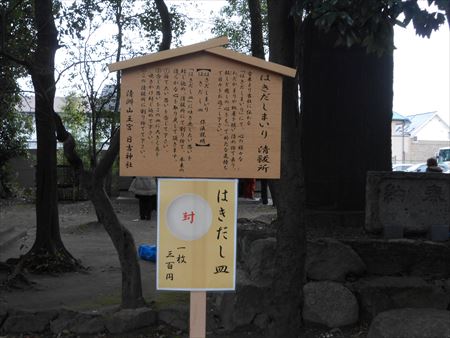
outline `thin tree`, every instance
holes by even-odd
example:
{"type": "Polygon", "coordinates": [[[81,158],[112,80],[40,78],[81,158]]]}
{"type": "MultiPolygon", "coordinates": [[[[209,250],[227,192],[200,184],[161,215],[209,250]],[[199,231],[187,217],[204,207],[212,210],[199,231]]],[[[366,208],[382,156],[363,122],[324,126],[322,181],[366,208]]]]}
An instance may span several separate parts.
{"type": "MultiPolygon", "coordinates": [[[[261,10],[261,0],[247,0],[249,10],[250,18],[251,51],[253,56],[263,59],[265,58],[262,17],[261,10]]],[[[261,189],[261,199],[263,204],[268,204],[268,179],[260,179],[261,189]]],[[[276,196],[275,198],[275,185],[271,184],[272,199],[275,205],[276,196]]]]}
{"type": "MultiPolygon", "coordinates": [[[[306,248],[304,209],[304,191],[300,145],[301,129],[301,123],[298,106],[298,79],[284,78],[283,82],[282,105],[282,136],[281,159],[281,176],[277,186],[277,203],[278,219],[275,276],[273,283],[272,306],[272,316],[275,321],[270,333],[274,337],[293,337],[298,334],[301,323],[302,293],[302,283],[304,279],[304,267],[306,248]]],[[[268,0],[268,16],[270,61],[294,68],[296,68],[296,49],[297,31],[295,19],[292,13],[296,0],[268,0]]]]}
{"type": "MultiPolygon", "coordinates": [[[[54,114],[57,125],[58,135],[58,140],[64,143],[64,153],[69,162],[81,179],[82,186],[87,190],[98,216],[100,221],[110,237],[118,253],[122,272],[122,287],[121,308],[137,308],[145,304],[142,294],[142,289],[140,271],[135,243],[132,234],[121,223],[116,214],[109,198],[104,189],[104,180],[107,174],[114,162],[119,152],[119,128],[113,135],[108,149],[102,157],[97,166],[90,171],[85,169],[83,163],[75,150],[75,142],[71,134],[66,131],[58,115],[54,114]]],[[[165,47],[170,46],[171,32],[170,16],[168,10],[162,0],[157,8],[161,13],[160,18],[164,21],[162,33],[164,37],[162,40],[165,47]]]]}
{"type": "Polygon", "coordinates": [[[78,261],[68,252],[60,237],[57,197],[56,146],[54,115],[53,107],[55,94],[54,60],[56,51],[59,47],[57,37],[58,33],[56,29],[54,18],[54,4],[52,0],[34,1],[9,1],[6,7],[2,7],[2,40],[0,54],[19,66],[24,67],[31,76],[35,94],[35,112],[37,143],[36,187],[36,238],[32,247],[21,259],[17,271],[23,266],[32,271],[40,272],[53,271],[71,271],[80,266],[78,261]],[[17,35],[9,35],[11,29],[17,29],[17,35]],[[31,43],[35,48],[30,48],[31,43]],[[36,34],[31,33],[35,30],[36,34]]]}

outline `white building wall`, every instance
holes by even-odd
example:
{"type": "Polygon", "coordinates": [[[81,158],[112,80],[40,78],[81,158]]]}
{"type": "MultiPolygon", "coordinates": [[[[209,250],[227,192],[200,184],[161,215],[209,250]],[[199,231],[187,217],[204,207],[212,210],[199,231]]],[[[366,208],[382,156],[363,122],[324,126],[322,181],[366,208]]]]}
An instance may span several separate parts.
{"type": "Polygon", "coordinates": [[[435,116],[432,120],[427,123],[415,133],[411,137],[407,135],[403,138],[400,132],[395,133],[394,131],[397,123],[392,122],[392,163],[416,163],[425,162],[427,158],[435,156],[440,147],[448,146],[450,144],[449,137],[449,128],[439,117],[435,116]]]}
{"type": "Polygon", "coordinates": [[[392,135],[392,160],[393,164],[400,163],[409,163],[411,155],[410,154],[410,150],[411,140],[409,136],[402,137],[401,135],[392,135]]]}
{"type": "Polygon", "coordinates": [[[415,135],[418,141],[424,140],[425,141],[448,141],[448,135],[449,129],[441,122],[437,116],[436,116],[420,129],[415,135]]]}

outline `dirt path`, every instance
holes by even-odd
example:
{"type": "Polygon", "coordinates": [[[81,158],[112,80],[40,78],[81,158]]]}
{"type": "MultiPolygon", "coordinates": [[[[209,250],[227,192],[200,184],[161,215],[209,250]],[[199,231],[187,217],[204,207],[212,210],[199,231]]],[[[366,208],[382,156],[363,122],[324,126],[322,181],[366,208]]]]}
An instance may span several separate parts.
{"type": "MultiPolygon", "coordinates": [[[[60,204],[59,209],[61,233],[63,241],[70,252],[88,268],[87,273],[69,273],[53,276],[29,275],[30,279],[36,283],[34,288],[30,290],[14,290],[0,293],[0,302],[6,302],[8,307],[33,310],[64,308],[79,310],[95,309],[119,304],[121,291],[121,272],[116,252],[109,237],[102,226],[97,223],[95,213],[91,203],[87,202],[60,204]]],[[[8,247],[0,253],[0,261],[26,253],[34,242],[35,210],[33,204],[19,204],[0,208],[0,221],[1,227],[5,224],[13,226],[19,229],[26,229],[28,235],[23,239],[8,247]]],[[[152,215],[152,221],[135,220],[139,217],[137,201],[133,198],[113,199],[114,207],[121,221],[133,234],[137,247],[141,244],[155,244],[157,236],[156,214],[152,215]]],[[[188,301],[187,293],[158,292],[155,289],[156,264],[140,260],[144,297],[148,302],[155,301],[159,304],[166,305],[173,302],[188,301]]],[[[275,215],[277,211],[271,206],[263,205],[259,202],[240,200],[238,208],[238,218],[252,218],[262,215],[275,215]]]]}

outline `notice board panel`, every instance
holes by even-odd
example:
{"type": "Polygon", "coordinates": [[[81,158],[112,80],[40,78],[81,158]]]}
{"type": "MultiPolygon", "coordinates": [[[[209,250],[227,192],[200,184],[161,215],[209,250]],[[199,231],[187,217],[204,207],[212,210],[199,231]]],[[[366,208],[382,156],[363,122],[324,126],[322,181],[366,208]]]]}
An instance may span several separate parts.
{"type": "Polygon", "coordinates": [[[123,70],[121,93],[121,121],[120,176],[194,177],[223,178],[280,178],[281,124],[281,105],[282,75],[273,72],[202,51],[179,57],[123,70]]]}

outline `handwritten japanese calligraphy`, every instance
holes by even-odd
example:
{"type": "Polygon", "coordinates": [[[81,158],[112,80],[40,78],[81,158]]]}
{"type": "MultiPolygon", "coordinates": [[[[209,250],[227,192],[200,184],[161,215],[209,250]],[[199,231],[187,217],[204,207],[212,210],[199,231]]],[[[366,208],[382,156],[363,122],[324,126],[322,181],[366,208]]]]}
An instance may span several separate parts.
{"type": "Polygon", "coordinates": [[[192,211],[188,212],[183,212],[182,219],[182,221],[187,221],[192,224],[194,221],[195,215],[196,214],[192,211]]]}
{"type": "Polygon", "coordinates": [[[197,55],[191,59],[169,62],[127,70],[123,75],[121,117],[125,127],[121,140],[121,174],[133,176],[141,175],[187,177],[248,177],[279,178],[281,111],[281,76],[260,69],[213,58],[211,63],[205,56],[197,55]]]}
{"type": "Polygon", "coordinates": [[[158,280],[157,285],[158,289],[189,289],[227,290],[234,289],[236,269],[236,221],[237,199],[237,180],[221,179],[214,180],[200,179],[174,179],[160,178],[159,183],[159,207],[158,211],[161,215],[158,224],[158,249],[159,255],[157,261],[158,280]]]}
{"type": "Polygon", "coordinates": [[[173,281],[175,280],[176,272],[176,266],[179,264],[187,264],[186,256],[185,256],[184,252],[186,249],[186,247],[178,247],[174,250],[168,250],[165,256],[164,264],[165,266],[165,271],[164,275],[166,280],[173,281]]]}

